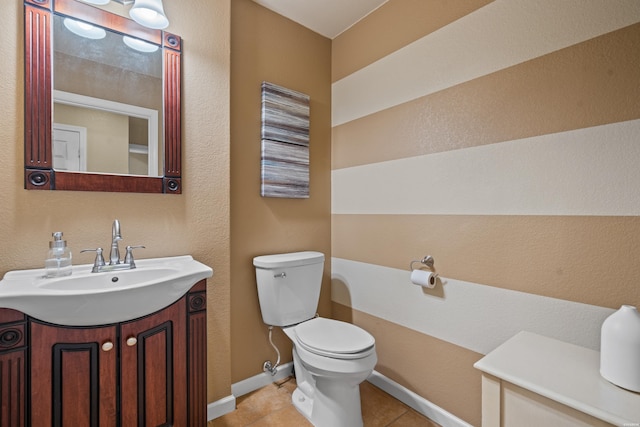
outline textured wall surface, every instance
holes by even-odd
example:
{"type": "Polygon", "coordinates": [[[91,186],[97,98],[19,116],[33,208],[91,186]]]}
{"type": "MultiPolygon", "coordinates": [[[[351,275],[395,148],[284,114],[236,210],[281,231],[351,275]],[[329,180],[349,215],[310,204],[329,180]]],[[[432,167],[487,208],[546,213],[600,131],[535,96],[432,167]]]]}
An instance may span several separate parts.
{"type": "MultiPolygon", "coordinates": [[[[260,374],[265,360],[276,361],[276,354],[269,344],[267,327],[262,321],[257,293],[253,256],[307,250],[322,251],[326,257],[322,292],[318,310],[321,315],[330,317],[331,215],[330,209],[331,147],[330,97],[331,93],[331,41],[249,0],[234,0],[232,4],[231,129],[231,233],[232,237],[231,254],[231,323],[232,383],[260,374]],[[309,199],[264,198],[260,196],[261,102],[261,85],[263,80],[308,95],[310,100],[309,161],[309,199]]],[[[273,336],[281,354],[283,363],[292,360],[290,340],[276,327],[273,336]]]]}
{"type": "Polygon", "coordinates": [[[147,246],[136,255],[143,258],[189,254],[215,269],[214,277],[208,281],[208,361],[209,402],[230,394],[230,342],[229,295],[230,278],[229,129],[229,44],[230,0],[195,0],[187,2],[164,1],[165,11],[170,19],[168,30],[183,37],[182,136],[182,151],[184,171],[182,195],[50,191],[28,191],[23,189],[23,101],[23,10],[21,1],[0,2],[0,30],[3,60],[0,64],[0,143],[3,153],[0,157],[0,180],[2,187],[0,206],[0,232],[4,242],[0,247],[0,275],[11,269],[42,268],[52,231],[63,231],[73,252],[74,264],[87,264],[93,261],[91,253],[79,254],[83,248],[109,247],[112,221],[117,217],[122,224],[123,244],[147,246]]]}
{"type": "Polygon", "coordinates": [[[480,423],[480,375],[471,364],[522,329],[598,350],[601,321],[622,304],[640,305],[640,245],[640,144],[640,83],[640,3],[632,0],[538,1],[411,2],[391,0],[333,41],[332,116],[332,299],[335,316],[363,326],[376,337],[379,355],[377,370],[474,426],[480,423]],[[434,290],[425,290],[409,283],[409,262],[431,254],[441,278],[434,290]]]}

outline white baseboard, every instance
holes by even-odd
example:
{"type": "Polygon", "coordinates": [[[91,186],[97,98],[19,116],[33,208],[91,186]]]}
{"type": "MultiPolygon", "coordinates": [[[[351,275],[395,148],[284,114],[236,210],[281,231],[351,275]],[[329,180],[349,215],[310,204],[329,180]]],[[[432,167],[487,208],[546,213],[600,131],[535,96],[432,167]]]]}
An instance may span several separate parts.
{"type": "Polygon", "coordinates": [[[276,375],[264,372],[231,385],[232,393],[235,397],[239,397],[259,389],[267,385],[285,378],[292,374],[293,366],[293,361],[285,364],[278,366],[276,375]]]}
{"type": "MultiPolygon", "coordinates": [[[[391,395],[408,406],[444,427],[472,427],[471,425],[408,389],[374,370],[367,380],[372,384],[391,395]]],[[[224,415],[235,410],[236,398],[254,391],[274,382],[284,379],[292,374],[293,362],[279,366],[275,377],[265,372],[232,384],[232,395],[211,403],[207,406],[207,416],[209,421],[224,415]]]]}
{"type": "Polygon", "coordinates": [[[437,423],[443,427],[472,427],[471,425],[408,389],[374,370],[367,380],[369,382],[430,419],[437,423]]]}
{"type": "Polygon", "coordinates": [[[232,395],[228,396],[211,403],[207,404],[207,420],[210,421],[214,419],[222,416],[235,410],[236,404],[236,397],[232,395]]]}
{"type": "Polygon", "coordinates": [[[293,362],[289,362],[278,367],[276,375],[272,375],[265,372],[235,383],[231,387],[232,395],[208,404],[207,409],[207,416],[208,422],[235,410],[236,398],[254,391],[274,382],[284,379],[292,374],[293,366],[293,362]]]}

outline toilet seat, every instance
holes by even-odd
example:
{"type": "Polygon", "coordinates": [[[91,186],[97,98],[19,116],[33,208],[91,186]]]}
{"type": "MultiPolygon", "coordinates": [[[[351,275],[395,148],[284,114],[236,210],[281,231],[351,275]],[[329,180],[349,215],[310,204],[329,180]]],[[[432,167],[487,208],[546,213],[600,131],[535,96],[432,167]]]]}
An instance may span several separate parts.
{"type": "Polygon", "coordinates": [[[375,350],[375,340],[373,336],[366,331],[350,323],[325,318],[317,317],[297,325],[294,329],[297,344],[301,347],[310,352],[318,355],[338,359],[355,359],[365,357],[375,350]]]}

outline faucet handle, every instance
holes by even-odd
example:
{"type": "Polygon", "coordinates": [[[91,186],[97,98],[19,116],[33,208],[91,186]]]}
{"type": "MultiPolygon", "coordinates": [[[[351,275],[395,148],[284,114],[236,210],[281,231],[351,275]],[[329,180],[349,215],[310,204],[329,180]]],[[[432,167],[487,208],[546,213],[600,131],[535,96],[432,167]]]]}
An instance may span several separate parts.
{"type": "Polygon", "coordinates": [[[145,246],[141,245],[137,245],[139,246],[126,246],[126,253],[124,261],[124,264],[126,264],[130,265],[130,268],[135,268],[135,264],[133,254],[133,249],[141,248],[145,248],[145,246]]]}
{"type": "Polygon", "coordinates": [[[80,251],[81,253],[86,252],[96,252],[96,256],[94,261],[93,270],[97,271],[99,267],[101,267],[105,265],[105,261],[103,255],[103,249],[99,247],[95,249],[84,249],[80,251]]]}

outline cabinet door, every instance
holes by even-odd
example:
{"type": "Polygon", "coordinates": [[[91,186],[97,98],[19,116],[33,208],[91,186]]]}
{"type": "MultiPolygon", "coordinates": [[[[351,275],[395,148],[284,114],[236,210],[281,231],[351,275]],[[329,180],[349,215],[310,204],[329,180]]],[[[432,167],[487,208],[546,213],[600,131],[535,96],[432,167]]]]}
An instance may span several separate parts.
{"type": "Polygon", "coordinates": [[[187,347],[186,304],[184,296],[176,303],[157,313],[135,321],[123,323],[121,327],[121,399],[122,427],[130,427],[187,426],[187,370],[186,361],[187,347]]]}
{"type": "Polygon", "coordinates": [[[94,328],[71,328],[54,326],[30,321],[31,339],[31,391],[31,427],[56,427],[77,426],[100,427],[115,426],[117,421],[116,402],[116,388],[117,338],[115,326],[94,328]]]}

